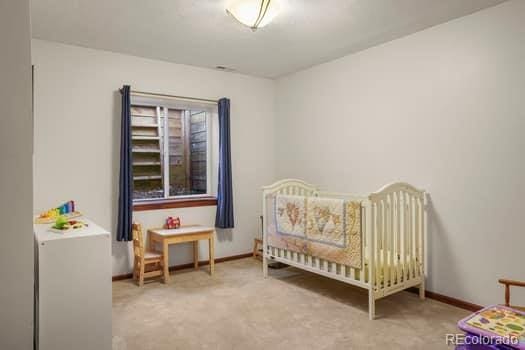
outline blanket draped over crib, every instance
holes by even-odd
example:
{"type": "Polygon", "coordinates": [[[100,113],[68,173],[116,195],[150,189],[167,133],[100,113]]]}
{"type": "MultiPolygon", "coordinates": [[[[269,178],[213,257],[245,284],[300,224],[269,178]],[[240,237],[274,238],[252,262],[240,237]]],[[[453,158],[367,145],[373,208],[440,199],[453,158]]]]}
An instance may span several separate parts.
{"type": "Polygon", "coordinates": [[[268,244],[273,247],[285,249],[313,256],[329,261],[361,269],[362,261],[361,202],[351,201],[341,199],[290,195],[276,195],[269,201],[267,206],[269,222],[267,224],[267,234],[268,244]]]}

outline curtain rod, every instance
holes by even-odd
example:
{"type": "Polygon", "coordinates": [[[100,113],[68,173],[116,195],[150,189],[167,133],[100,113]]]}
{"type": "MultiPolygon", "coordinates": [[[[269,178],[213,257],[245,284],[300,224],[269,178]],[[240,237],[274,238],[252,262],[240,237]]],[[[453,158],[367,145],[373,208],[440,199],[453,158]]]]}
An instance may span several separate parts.
{"type": "Polygon", "coordinates": [[[134,90],[130,90],[130,94],[132,95],[150,97],[157,97],[171,99],[185,100],[203,102],[217,104],[219,100],[206,99],[202,98],[198,98],[183,96],[172,95],[146,92],[134,90]]]}

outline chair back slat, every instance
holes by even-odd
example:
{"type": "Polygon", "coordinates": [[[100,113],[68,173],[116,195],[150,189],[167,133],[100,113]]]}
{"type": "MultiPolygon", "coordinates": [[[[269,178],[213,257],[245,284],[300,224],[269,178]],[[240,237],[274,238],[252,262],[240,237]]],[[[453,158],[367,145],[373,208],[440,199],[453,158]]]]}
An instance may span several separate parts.
{"type": "Polygon", "coordinates": [[[140,224],[138,223],[133,223],[132,226],[133,245],[133,249],[135,257],[143,258],[144,254],[144,243],[143,239],[142,228],[140,224]]]}

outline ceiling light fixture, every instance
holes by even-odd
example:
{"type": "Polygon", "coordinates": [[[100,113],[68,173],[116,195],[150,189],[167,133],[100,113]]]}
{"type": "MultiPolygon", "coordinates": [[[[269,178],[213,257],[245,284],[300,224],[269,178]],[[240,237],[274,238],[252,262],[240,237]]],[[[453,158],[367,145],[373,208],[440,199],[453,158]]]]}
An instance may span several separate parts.
{"type": "Polygon", "coordinates": [[[269,23],[278,15],[280,8],[277,0],[236,0],[228,9],[227,7],[226,12],[235,18],[239,22],[255,31],[259,28],[263,27],[269,23]]]}

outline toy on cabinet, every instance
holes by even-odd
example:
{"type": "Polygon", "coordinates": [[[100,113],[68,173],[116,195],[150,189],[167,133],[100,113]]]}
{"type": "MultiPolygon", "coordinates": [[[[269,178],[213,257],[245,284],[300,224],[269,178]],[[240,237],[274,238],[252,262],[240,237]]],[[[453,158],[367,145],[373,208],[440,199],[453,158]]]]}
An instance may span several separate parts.
{"type": "Polygon", "coordinates": [[[35,223],[38,224],[55,223],[57,219],[61,216],[63,216],[67,219],[71,219],[73,218],[83,216],[80,212],[76,211],[75,202],[71,200],[63,204],[58,207],[48,210],[42,213],[35,219],[35,223]]]}
{"type": "Polygon", "coordinates": [[[68,231],[71,230],[76,230],[87,227],[89,225],[88,224],[82,221],[78,220],[68,220],[68,218],[64,215],[60,215],[56,220],[54,225],[50,228],[50,231],[63,233],[68,231]]]}

